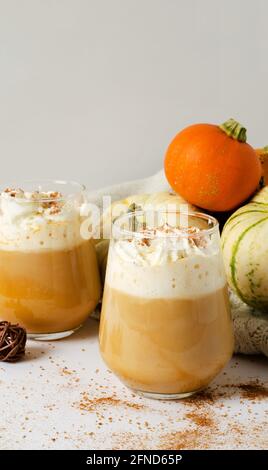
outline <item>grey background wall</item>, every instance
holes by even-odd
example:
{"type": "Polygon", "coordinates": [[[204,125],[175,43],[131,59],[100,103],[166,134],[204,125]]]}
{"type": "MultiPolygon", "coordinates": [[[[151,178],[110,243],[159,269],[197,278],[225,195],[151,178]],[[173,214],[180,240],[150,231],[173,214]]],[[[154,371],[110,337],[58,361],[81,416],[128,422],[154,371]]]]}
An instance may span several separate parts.
{"type": "Polygon", "coordinates": [[[232,116],[244,123],[248,129],[248,139],[254,145],[268,144],[268,39],[267,28],[268,0],[0,0],[0,162],[1,180],[41,177],[70,178],[85,182],[90,189],[120,181],[149,175],[160,168],[168,142],[179,129],[193,122],[220,122],[232,116]]]}

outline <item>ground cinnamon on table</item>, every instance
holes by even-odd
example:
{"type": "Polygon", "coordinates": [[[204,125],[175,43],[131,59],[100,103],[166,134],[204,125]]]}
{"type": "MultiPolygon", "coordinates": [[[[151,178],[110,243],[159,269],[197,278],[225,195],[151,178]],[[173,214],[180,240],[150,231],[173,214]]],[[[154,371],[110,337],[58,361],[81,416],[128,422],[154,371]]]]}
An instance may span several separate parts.
{"type": "Polygon", "coordinates": [[[92,378],[87,389],[80,394],[80,400],[73,403],[73,407],[80,410],[81,414],[92,413],[96,415],[96,440],[104,431],[104,426],[117,424],[121,429],[121,423],[126,421],[126,417],[129,409],[128,429],[109,434],[112,449],[147,449],[151,446],[153,434],[156,448],[165,450],[226,448],[226,445],[243,446],[245,442],[254,448],[268,444],[266,417],[261,418],[251,405],[255,402],[268,399],[268,389],[265,383],[255,379],[244,382],[228,382],[216,385],[192,397],[178,401],[178,408],[170,407],[168,401],[165,407],[158,407],[155,401],[144,401],[139,396],[126,394],[118,396],[116,386],[110,386],[108,381],[102,384],[96,383],[96,379],[92,378]],[[248,435],[248,428],[245,423],[241,423],[241,414],[238,409],[235,414],[231,414],[232,404],[230,400],[234,397],[238,398],[245,408],[251,423],[250,435],[248,435]],[[156,415],[157,424],[152,420],[148,420],[149,414],[156,415]],[[144,414],[142,410],[146,410],[146,422],[144,414]],[[104,395],[110,391],[110,396],[104,395]],[[230,434],[232,438],[231,444],[229,438],[230,434]]]}
{"type": "Polygon", "coordinates": [[[144,405],[130,402],[122,399],[118,399],[113,396],[94,398],[90,398],[87,393],[83,393],[82,398],[78,404],[79,409],[83,411],[93,411],[98,410],[102,407],[114,407],[121,406],[130,408],[138,410],[144,409],[146,407],[144,405]]]}
{"type": "Polygon", "coordinates": [[[257,400],[265,398],[268,398],[268,388],[266,388],[263,384],[262,385],[258,379],[247,384],[238,384],[237,387],[241,390],[242,394],[242,397],[247,399],[250,400],[257,400]]]}
{"type": "Polygon", "coordinates": [[[201,414],[194,412],[188,412],[190,413],[186,413],[185,416],[186,418],[191,420],[192,422],[198,426],[205,427],[210,427],[214,426],[214,421],[210,415],[206,412],[201,414]]]}
{"type": "Polygon", "coordinates": [[[159,449],[166,450],[174,450],[195,449],[205,449],[209,447],[208,434],[203,434],[198,430],[192,430],[190,429],[188,430],[168,433],[161,438],[160,445],[159,449]]]}

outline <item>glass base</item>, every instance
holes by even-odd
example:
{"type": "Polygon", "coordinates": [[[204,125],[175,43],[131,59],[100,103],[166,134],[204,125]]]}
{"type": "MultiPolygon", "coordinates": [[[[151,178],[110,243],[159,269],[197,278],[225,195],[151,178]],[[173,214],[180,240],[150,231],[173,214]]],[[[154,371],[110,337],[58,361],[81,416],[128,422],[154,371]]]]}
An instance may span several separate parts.
{"type": "Polygon", "coordinates": [[[60,332],[46,333],[27,333],[27,338],[32,340],[41,341],[52,341],[62,339],[67,337],[71,335],[81,328],[82,325],[79,325],[78,327],[60,332]]]}
{"type": "Polygon", "coordinates": [[[166,394],[152,392],[148,392],[137,390],[131,388],[131,390],[139,395],[144,397],[146,398],[160,400],[176,400],[181,399],[188,398],[198,393],[199,393],[204,389],[200,389],[190,392],[166,394]]]}

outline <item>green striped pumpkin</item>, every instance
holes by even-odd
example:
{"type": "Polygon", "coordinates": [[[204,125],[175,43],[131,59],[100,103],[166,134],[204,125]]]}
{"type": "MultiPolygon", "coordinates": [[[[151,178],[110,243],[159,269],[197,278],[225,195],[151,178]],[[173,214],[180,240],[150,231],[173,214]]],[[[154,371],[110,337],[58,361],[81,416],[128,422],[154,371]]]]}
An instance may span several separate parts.
{"type": "Polygon", "coordinates": [[[228,280],[229,284],[242,300],[253,307],[263,310],[268,309],[268,187],[265,187],[246,205],[238,209],[227,221],[223,229],[222,236],[222,244],[223,256],[228,280]]]}

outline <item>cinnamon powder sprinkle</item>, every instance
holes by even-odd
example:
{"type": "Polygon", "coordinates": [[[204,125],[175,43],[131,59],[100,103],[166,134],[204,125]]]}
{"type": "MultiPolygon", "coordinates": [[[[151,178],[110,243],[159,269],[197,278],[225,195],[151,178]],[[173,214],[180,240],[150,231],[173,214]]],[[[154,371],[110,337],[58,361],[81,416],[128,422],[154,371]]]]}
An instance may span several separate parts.
{"type": "Polygon", "coordinates": [[[194,405],[194,407],[198,409],[203,407],[206,404],[213,404],[215,400],[216,396],[215,391],[211,391],[207,390],[206,391],[202,391],[199,393],[188,398],[187,398],[180,400],[180,401],[186,405],[194,405]]]}
{"type": "Polygon", "coordinates": [[[62,206],[62,201],[63,196],[61,192],[56,191],[40,192],[41,191],[26,192],[20,188],[12,188],[8,187],[2,192],[7,194],[13,198],[17,198],[20,200],[24,198],[29,201],[38,202],[40,206],[37,210],[38,214],[47,209],[49,210],[50,215],[55,215],[61,212],[62,206]]]}
{"type": "Polygon", "coordinates": [[[214,426],[214,421],[208,413],[204,413],[200,414],[193,412],[188,412],[190,413],[186,413],[185,416],[186,418],[191,420],[192,422],[198,426],[205,427],[210,427],[214,426]]]}
{"type": "Polygon", "coordinates": [[[204,449],[209,448],[209,435],[206,433],[202,433],[198,430],[193,430],[189,429],[189,430],[168,433],[162,437],[159,448],[163,450],[182,450],[187,449],[191,450],[196,449],[204,449]]]}
{"type": "Polygon", "coordinates": [[[82,411],[86,411],[90,412],[94,411],[98,411],[100,407],[118,407],[118,406],[130,408],[137,410],[145,409],[145,406],[140,404],[134,403],[129,402],[125,400],[118,399],[113,396],[94,398],[92,400],[86,392],[82,393],[82,398],[78,404],[79,409],[82,411]]]}
{"type": "Polygon", "coordinates": [[[266,388],[263,384],[262,385],[258,379],[247,384],[238,384],[237,386],[241,391],[243,399],[244,398],[250,400],[259,400],[264,398],[268,398],[268,388],[266,388]]]}
{"type": "Polygon", "coordinates": [[[60,372],[62,376],[63,375],[72,375],[73,373],[74,372],[66,367],[65,367],[63,368],[62,368],[60,372]]]}

